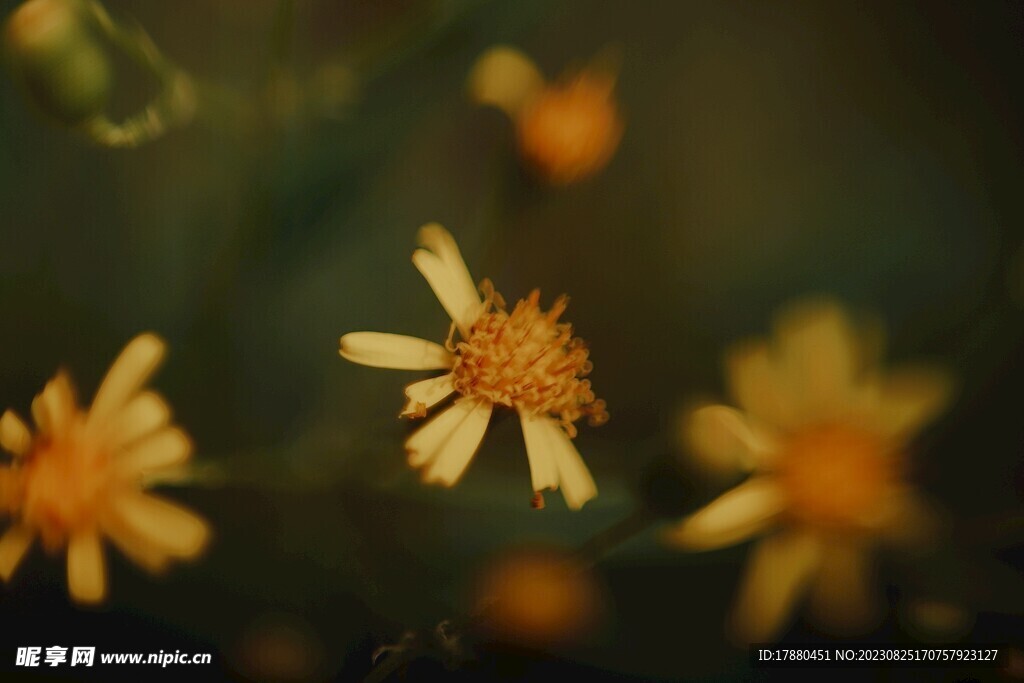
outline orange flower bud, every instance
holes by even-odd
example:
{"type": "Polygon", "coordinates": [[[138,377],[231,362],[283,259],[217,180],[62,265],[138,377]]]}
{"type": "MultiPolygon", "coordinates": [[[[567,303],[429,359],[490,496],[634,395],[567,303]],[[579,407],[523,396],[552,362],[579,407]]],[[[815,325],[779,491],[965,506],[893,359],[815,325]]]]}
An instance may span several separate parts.
{"type": "Polygon", "coordinates": [[[608,74],[592,71],[585,71],[568,81],[547,86],[523,108],[516,119],[521,154],[548,182],[560,185],[568,184],[591,176],[606,166],[619,144],[624,126],[614,99],[614,78],[608,74]]]}

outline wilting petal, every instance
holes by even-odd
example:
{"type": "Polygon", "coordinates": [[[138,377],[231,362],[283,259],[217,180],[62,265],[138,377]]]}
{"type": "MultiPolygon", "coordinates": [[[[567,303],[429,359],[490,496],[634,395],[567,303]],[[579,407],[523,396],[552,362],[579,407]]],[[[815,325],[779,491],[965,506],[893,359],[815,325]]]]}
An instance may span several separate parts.
{"type": "Polygon", "coordinates": [[[0,419],[0,447],[15,456],[21,456],[26,454],[31,446],[32,440],[31,432],[19,416],[13,410],[7,410],[0,419]]]}
{"type": "MultiPolygon", "coordinates": [[[[493,406],[488,400],[462,401],[469,404],[469,410],[462,419],[436,449],[432,456],[428,456],[423,478],[425,482],[452,486],[459,480],[479,446],[487,429],[493,406]]],[[[408,442],[406,446],[410,453],[411,462],[413,453],[408,442]]]]}
{"type": "Polygon", "coordinates": [[[340,340],[340,355],[350,361],[368,366],[393,369],[416,370],[426,370],[447,369],[451,367],[453,360],[452,354],[442,346],[433,342],[409,336],[386,333],[366,332],[356,332],[343,335],[340,340]]]}
{"type": "Polygon", "coordinates": [[[417,249],[413,255],[413,263],[425,278],[445,310],[458,327],[463,336],[468,336],[469,329],[479,315],[481,304],[480,296],[466,267],[455,241],[443,227],[435,223],[421,227],[418,237],[425,249],[417,249]]]}
{"type": "Polygon", "coordinates": [[[149,436],[134,444],[119,456],[117,464],[120,471],[132,475],[177,465],[187,460],[191,452],[191,442],[186,434],[178,428],[166,428],[149,436]]]}
{"type": "Polygon", "coordinates": [[[559,476],[558,467],[545,425],[550,422],[550,418],[545,415],[537,415],[523,411],[519,413],[530,470],[533,490],[537,492],[547,489],[557,489],[559,482],[559,476]]]}
{"type": "Polygon", "coordinates": [[[744,642],[762,642],[774,639],[785,625],[797,600],[808,585],[821,560],[820,542],[808,533],[788,531],[768,537],[757,544],[753,550],[739,590],[733,618],[733,627],[737,637],[744,642]]]}
{"type": "Polygon", "coordinates": [[[209,538],[209,528],[204,520],[187,509],[151,494],[131,492],[117,496],[111,503],[111,514],[116,515],[127,531],[157,549],[179,558],[188,558],[196,555],[203,549],[209,538]]]}
{"type": "Polygon", "coordinates": [[[443,400],[455,391],[452,374],[447,374],[441,376],[413,383],[405,387],[405,394],[408,399],[406,405],[400,415],[402,417],[424,417],[427,410],[443,400]]]}
{"type": "Polygon", "coordinates": [[[158,367],[163,358],[165,350],[164,342],[153,333],[144,333],[131,340],[113,363],[97,391],[89,413],[89,425],[95,425],[112,416],[130,400],[158,367]]]}
{"type": "Polygon", "coordinates": [[[795,305],[778,316],[775,331],[780,373],[784,373],[790,382],[792,399],[797,402],[800,413],[808,420],[828,419],[847,410],[852,401],[856,375],[862,354],[854,329],[846,313],[837,303],[826,300],[814,300],[795,305]]]}
{"type": "Polygon", "coordinates": [[[34,533],[25,526],[16,525],[9,528],[0,539],[0,579],[8,581],[34,540],[34,533]]]}
{"type": "Polygon", "coordinates": [[[873,404],[865,407],[871,411],[874,423],[884,434],[899,438],[910,438],[946,408],[953,394],[953,384],[949,375],[938,370],[921,368],[891,372],[884,378],[868,386],[874,389],[873,404]]]}
{"type": "Polygon", "coordinates": [[[746,540],[769,526],[785,506],[784,494],[770,477],[755,476],[727,492],[686,519],[669,532],[666,540],[692,550],[709,550],[734,544],[746,540]]]}
{"type": "Polygon", "coordinates": [[[684,420],[684,434],[696,457],[712,470],[750,470],[765,464],[773,448],[770,437],[754,429],[741,412],[727,406],[709,405],[690,412],[684,420]]]}
{"type": "Polygon", "coordinates": [[[479,104],[498,107],[511,117],[515,117],[522,107],[544,87],[544,79],[531,59],[518,50],[507,46],[499,46],[490,49],[478,58],[467,80],[471,98],[479,104]]]}
{"type": "Polygon", "coordinates": [[[67,554],[68,583],[70,595],[75,601],[83,603],[97,603],[103,600],[106,594],[106,575],[103,551],[99,535],[95,531],[73,534],[69,540],[67,554]]]}
{"type": "Polygon", "coordinates": [[[812,617],[835,635],[851,635],[863,632],[876,623],[881,613],[880,597],[872,588],[876,568],[869,549],[864,542],[854,539],[837,539],[823,544],[819,567],[811,584],[810,605],[812,617]]]}
{"type": "Polygon", "coordinates": [[[138,394],[113,416],[110,428],[110,438],[113,448],[122,447],[151,434],[167,424],[170,420],[171,410],[160,396],[153,392],[146,391],[138,394]]]}

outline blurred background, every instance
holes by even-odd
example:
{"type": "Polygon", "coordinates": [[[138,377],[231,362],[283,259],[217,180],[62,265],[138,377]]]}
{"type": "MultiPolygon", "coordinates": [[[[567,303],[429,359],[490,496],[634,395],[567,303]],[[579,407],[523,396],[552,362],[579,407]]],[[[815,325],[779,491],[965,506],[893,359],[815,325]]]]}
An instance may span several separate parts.
{"type": "MultiPolygon", "coordinates": [[[[898,644],[925,637],[906,609],[917,597],[938,597],[971,615],[953,641],[1023,644],[1022,552],[1024,331],[1024,6],[1017,2],[901,3],[400,0],[368,1],[183,0],[175,3],[105,0],[111,16],[144,27],[164,55],[217,95],[219,107],[137,149],[106,149],[49,120],[9,77],[0,81],[0,311],[0,405],[22,411],[58,367],[67,367],[87,398],[125,341],[149,329],[167,338],[172,352],[155,382],[197,444],[195,478],[166,492],[209,518],[217,535],[207,555],[156,580],[111,551],[111,600],[99,609],[80,609],[68,603],[63,564],[35,549],[0,597],[3,668],[18,645],[93,645],[109,651],[212,651],[215,664],[189,678],[270,681],[360,680],[370,672],[373,651],[466,611],[474,578],[489,559],[526,544],[573,548],[629,515],[651,494],[649,466],[686,455],[677,438],[679,409],[696,399],[726,400],[721,356],[730,342],[769,331],[773,311],[795,297],[826,292],[885,321],[890,361],[932,360],[952,368],[961,380],[957,403],[916,443],[914,481],[947,512],[954,530],[948,556],[926,564],[883,563],[882,584],[892,613],[871,639],[898,644]],[[608,402],[611,421],[599,429],[582,428],[577,441],[601,494],[577,514],[552,495],[545,511],[531,510],[528,468],[516,420],[498,420],[460,485],[451,490],[422,486],[403,453],[402,387],[425,374],[360,368],[337,357],[338,336],[356,330],[388,331],[441,340],[449,320],[409,259],[419,224],[438,220],[453,232],[475,278],[490,277],[510,302],[540,286],[545,307],[561,292],[572,296],[566,317],[590,345],[595,391],[608,402]],[[610,49],[619,63],[616,96],[626,128],[607,168],[576,184],[550,187],[518,161],[515,130],[505,114],[469,101],[465,80],[478,56],[493,44],[515,44],[552,80],[610,49]]],[[[574,675],[593,680],[792,680],[792,673],[751,669],[747,652],[725,639],[723,625],[749,546],[691,556],[662,546],[653,526],[606,555],[592,570],[602,607],[587,638],[540,647],[481,645],[465,664],[410,655],[405,680],[530,680],[574,675]]],[[[152,82],[116,62],[112,110],[131,113],[152,96],[152,82]]],[[[1024,671],[844,671],[885,680],[1015,679],[1024,671]]],[[[681,516],[722,490],[684,479],[675,495],[681,516]]],[[[798,617],[785,640],[832,642],[798,617]]],[[[125,672],[92,671],[105,681],[125,672]]],[[[4,16],[20,3],[2,0],[4,16]]]]}

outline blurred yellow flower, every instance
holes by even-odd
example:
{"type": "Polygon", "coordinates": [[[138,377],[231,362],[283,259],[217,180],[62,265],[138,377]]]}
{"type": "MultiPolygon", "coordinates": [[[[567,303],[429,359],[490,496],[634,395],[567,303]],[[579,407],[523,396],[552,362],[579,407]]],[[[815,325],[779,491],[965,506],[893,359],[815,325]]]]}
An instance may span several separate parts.
{"type": "Polygon", "coordinates": [[[952,386],[946,374],[925,368],[884,373],[878,366],[881,335],[855,329],[844,309],[829,301],[808,301],[791,308],[777,318],[774,341],[758,341],[736,349],[726,357],[730,389],[741,410],[719,405],[702,407],[689,416],[687,433],[695,456],[720,466],[724,461],[753,472],[748,479],[678,525],[668,534],[671,541],[690,550],[706,550],[730,545],[770,532],[754,549],[737,600],[733,623],[737,637],[749,641],[770,640],[785,624],[796,602],[809,592],[812,616],[831,630],[859,630],[871,623],[872,548],[880,542],[907,541],[925,536],[930,521],[927,507],[903,477],[905,449],[910,438],[947,405],[952,386]]]}
{"type": "Polygon", "coordinates": [[[608,420],[604,402],[596,398],[586,377],[593,368],[583,341],[572,336],[572,325],[557,322],[567,305],[566,297],[559,298],[548,313],[539,309],[539,290],[534,290],[527,299],[519,301],[511,312],[487,279],[481,283],[482,300],[452,236],[439,224],[428,224],[419,230],[420,248],[413,253],[413,261],[453,321],[446,345],[401,335],[367,332],[349,333],[340,338],[340,354],[350,361],[374,367],[413,370],[447,370],[444,375],[410,384],[405,391],[408,401],[401,415],[413,418],[426,417],[427,411],[455,392],[459,398],[406,440],[410,465],[423,468],[424,481],[453,486],[463,474],[483,438],[495,404],[515,409],[520,417],[535,492],[561,487],[569,508],[578,509],[597,493],[592,477],[571,440],[577,433],[573,422],[586,415],[594,426],[608,420]],[[453,341],[457,329],[461,341],[453,341]]]}
{"type": "Polygon", "coordinates": [[[501,108],[515,124],[521,156],[546,180],[555,185],[565,185],[590,177],[605,167],[618,147],[624,127],[614,96],[616,76],[613,69],[595,65],[564,77],[557,83],[546,83],[532,61],[517,50],[504,46],[491,49],[479,58],[470,75],[469,82],[470,94],[476,102],[501,108]]]}
{"type": "Polygon", "coordinates": [[[133,339],[113,363],[87,411],[79,407],[69,376],[60,371],[32,402],[35,433],[10,409],[0,419],[0,446],[13,456],[11,464],[0,467],[0,508],[13,522],[0,541],[0,577],[7,581],[37,536],[48,554],[66,548],[69,592],[74,601],[93,604],[104,599],[107,590],[102,538],[106,537],[133,561],[153,572],[163,570],[172,559],[188,559],[200,553],[209,536],[207,524],[194,514],[159,497],[144,492],[143,478],[180,465],[190,457],[191,443],[184,431],[170,425],[170,409],[159,395],[142,388],[164,356],[164,342],[148,332],[133,339]]]}

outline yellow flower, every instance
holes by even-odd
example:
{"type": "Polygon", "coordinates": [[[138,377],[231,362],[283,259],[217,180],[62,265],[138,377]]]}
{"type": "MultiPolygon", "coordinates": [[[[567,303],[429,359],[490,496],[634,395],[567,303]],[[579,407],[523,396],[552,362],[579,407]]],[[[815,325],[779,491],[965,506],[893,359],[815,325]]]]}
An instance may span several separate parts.
{"type": "Polygon", "coordinates": [[[715,464],[728,461],[753,472],[748,479],[684,521],[670,532],[670,540],[690,550],[706,550],[731,545],[761,534],[768,535],[754,548],[737,600],[733,623],[737,636],[748,641],[770,640],[784,626],[795,603],[808,593],[813,617],[831,629],[857,630],[869,625],[873,548],[881,542],[906,541],[923,536],[929,524],[928,508],[903,477],[907,443],[915,432],[944,408],[951,393],[946,375],[925,369],[882,372],[875,361],[881,346],[878,334],[857,333],[845,312],[834,303],[816,300],[792,308],[778,317],[773,343],[760,341],[737,348],[727,358],[730,389],[741,410],[719,405],[694,410],[687,425],[693,454],[715,464]]]}
{"type": "Polygon", "coordinates": [[[190,457],[191,443],[184,431],[170,425],[170,410],[161,396],[142,387],[161,362],[166,346],[157,336],[147,333],[132,339],[112,365],[87,411],[79,407],[69,377],[60,371],[31,403],[36,434],[10,409],[0,419],[0,446],[13,456],[11,464],[0,467],[0,508],[13,522],[0,541],[0,577],[7,581],[37,536],[48,554],[66,548],[69,593],[76,602],[97,603],[106,596],[106,574],[102,538],[106,537],[129,558],[153,573],[164,569],[172,559],[191,559],[204,548],[209,534],[207,524],[196,515],[164,499],[144,492],[144,479],[180,465],[190,457]]]}
{"type": "Polygon", "coordinates": [[[419,230],[419,242],[424,248],[414,251],[413,261],[453,321],[446,345],[401,335],[367,332],[348,333],[340,339],[340,354],[348,360],[368,366],[412,370],[447,370],[446,374],[409,385],[405,391],[408,402],[400,415],[418,419],[454,392],[457,400],[413,434],[405,443],[411,466],[423,468],[424,480],[452,487],[464,472],[482,440],[495,404],[515,409],[520,417],[535,492],[561,487],[569,508],[578,509],[598,492],[592,478],[571,440],[576,434],[574,422],[585,415],[593,425],[607,421],[604,401],[597,400],[586,377],[593,368],[583,341],[572,336],[572,325],[557,322],[568,302],[562,296],[548,312],[540,311],[537,289],[509,311],[488,280],[482,281],[479,294],[453,238],[441,225],[429,224],[419,230]],[[461,341],[453,341],[456,329],[461,341]]]}
{"type": "Polygon", "coordinates": [[[496,46],[479,58],[469,78],[470,93],[476,102],[501,108],[515,124],[521,155],[545,180],[554,185],[565,185],[590,177],[605,167],[618,147],[624,127],[614,96],[616,78],[613,69],[595,65],[564,77],[559,82],[547,83],[530,59],[516,49],[496,46]]]}

